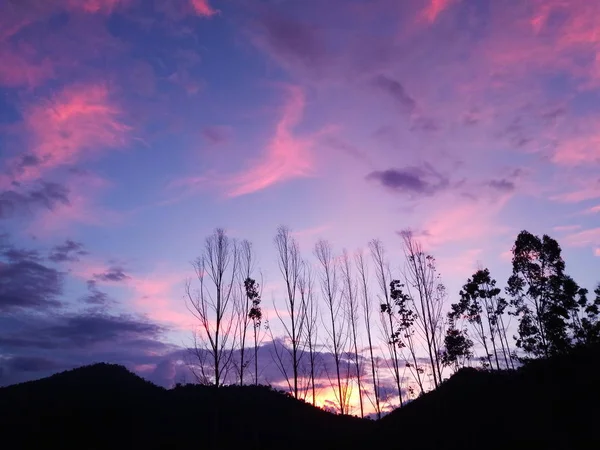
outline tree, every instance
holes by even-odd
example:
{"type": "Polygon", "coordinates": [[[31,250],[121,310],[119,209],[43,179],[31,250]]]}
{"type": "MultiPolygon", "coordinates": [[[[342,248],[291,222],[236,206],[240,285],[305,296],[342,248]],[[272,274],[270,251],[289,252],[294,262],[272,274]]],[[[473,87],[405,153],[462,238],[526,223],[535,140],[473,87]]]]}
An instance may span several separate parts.
{"type": "MultiPolygon", "coordinates": [[[[399,348],[408,350],[409,356],[405,358],[405,365],[411,372],[418,385],[421,394],[425,393],[422,376],[425,373],[418,361],[416,343],[414,337],[415,332],[414,325],[417,315],[414,309],[414,301],[408,294],[404,292],[405,286],[398,280],[392,280],[390,283],[390,297],[394,304],[395,308],[396,328],[392,336],[392,340],[399,348]]],[[[387,308],[383,304],[382,309],[387,308]]],[[[385,313],[390,313],[386,309],[385,313]]]]}
{"type": "Polygon", "coordinates": [[[289,389],[295,398],[299,398],[301,392],[300,379],[300,373],[301,363],[304,356],[304,348],[303,339],[306,322],[306,304],[297,298],[298,284],[300,279],[302,262],[297,241],[293,238],[289,228],[280,225],[274,240],[278,256],[278,265],[285,284],[285,300],[287,320],[283,318],[275,306],[275,311],[289,341],[289,346],[275,347],[276,362],[287,381],[289,389]],[[292,372],[290,376],[283,353],[284,349],[289,352],[292,372]]]}
{"type": "Polygon", "coordinates": [[[502,317],[507,304],[505,300],[499,296],[501,291],[496,285],[496,280],[492,279],[488,268],[478,270],[465,284],[460,292],[460,301],[451,306],[450,319],[457,319],[463,315],[471,325],[479,342],[483,346],[489,367],[493,368],[493,360],[500,371],[500,360],[503,354],[505,367],[509,367],[510,351],[505,343],[506,337],[506,331],[502,317]]]}
{"type": "Polygon", "coordinates": [[[244,372],[249,362],[246,359],[246,341],[248,329],[252,318],[250,313],[253,306],[254,299],[252,296],[256,294],[253,289],[256,288],[254,279],[251,277],[254,270],[255,258],[251,243],[245,239],[239,246],[239,263],[242,293],[238,307],[239,321],[237,328],[238,332],[239,351],[240,357],[238,372],[240,385],[244,385],[244,372]]]}
{"type": "Polygon", "coordinates": [[[309,386],[312,396],[312,405],[316,406],[316,385],[315,380],[317,376],[318,358],[317,346],[318,338],[318,320],[319,314],[318,305],[314,297],[314,281],[312,271],[308,264],[303,263],[301,275],[298,284],[301,300],[303,307],[306,312],[306,325],[304,329],[306,337],[305,340],[308,352],[308,360],[309,368],[308,372],[309,378],[309,386]]]}
{"type": "Polygon", "coordinates": [[[342,256],[342,272],[344,288],[341,293],[345,299],[351,338],[351,344],[354,361],[354,370],[356,375],[357,385],[359,396],[359,401],[361,418],[364,418],[364,413],[362,379],[362,365],[360,361],[358,342],[358,307],[356,279],[353,276],[349,256],[345,249],[342,256]]]}
{"type": "Polygon", "coordinates": [[[578,344],[583,345],[595,344],[600,343],[600,283],[594,291],[595,299],[592,301],[588,299],[588,291],[579,287],[573,280],[568,280],[566,290],[576,291],[578,308],[573,315],[572,325],[575,340],[578,344]]]}
{"type": "Polygon", "coordinates": [[[420,243],[414,239],[411,231],[403,231],[401,235],[403,239],[404,251],[407,262],[405,276],[408,294],[414,300],[416,316],[416,327],[424,341],[430,362],[435,388],[441,381],[440,349],[443,343],[444,335],[443,309],[446,297],[446,291],[436,267],[435,257],[424,252],[420,243]]]}
{"type": "Polygon", "coordinates": [[[218,388],[226,382],[228,374],[231,368],[232,358],[235,346],[235,336],[238,317],[235,310],[236,294],[236,279],[238,272],[238,247],[236,241],[229,238],[224,230],[219,228],[210,236],[206,238],[203,253],[193,264],[200,284],[199,289],[193,292],[190,280],[186,284],[187,299],[186,304],[189,310],[200,323],[198,332],[194,333],[194,354],[198,362],[198,367],[192,370],[201,384],[212,384],[218,388]]]}
{"type": "Polygon", "coordinates": [[[261,296],[258,283],[254,279],[247,277],[244,284],[246,296],[251,302],[251,306],[247,317],[252,321],[253,325],[254,371],[254,377],[255,385],[258,385],[259,374],[258,371],[258,352],[261,341],[260,332],[263,317],[262,310],[260,305],[261,301],[261,296]]]}
{"type": "Polygon", "coordinates": [[[456,325],[453,317],[449,317],[449,323],[446,331],[446,335],[444,341],[444,349],[441,354],[442,364],[446,367],[452,367],[455,373],[460,368],[465,366],[469,359],[473,357],[472,348],[474,343],[469,339],[467,331],[465,328],[459,329],[456,325]]]}
{"type": "Polygon", "coordinates": [[[348,413],[349,387],[348,379],[343,372],[343,358],[347,341],[347,332],[345,324],[343,321],[345,314],[343,314],[342,305],[340,301],[337,269],[330,244],[324,240],[319,240],[315,246],[315,255],[319,263],[320,267],[321,288],[324,300],[327,308],[329,325],[326,328],[330,338],[329,347],[333,356],[336,374],[335,380],[332,384],[334,388],[339,408],[341,414],[348,413]]]}
{"type": "Polygon", "coordinates": [[[382,295],[380,297],[380,309],[383,329],[390,358],[392,367],[392,374],[395,382],[400,405],[403,406],[402,390],[401,385],[402,381],[402,377],[400,373],[400,362],[398,353],[397,344],[393,338],[394,330],[394,320],[393,316],[394,312],[393,305],[389,295],[388,288],[391,281],[391,277],[388,263],[385,256],[385,250],[381,241],[375,239],[369,242],[370,249],[375,268],[376,275],[382,295]]]}
{"type": "Polygon", "coordinates": [[[508,281],[507,293],[511,296],[511,304],[514,309],[512,313],[519,318],[518,333],[516,345],[528,355],[535,357],[546,357],[567,351],[571,346],[571,339],[569,335],[569,321],[578,305],[573,295],[577,290],[573,289],[565,274],[565,264],[561,255],[561,249],[557,241],[546,235],[540,238],[524,230],[519,233],[512,250],[513,256],[512,260],[513,272],[508,281]]]}
{"type": "Polygon", "coordinates": [[[374,394],[374,406],[379,420],[381,417],[381,408],[379,394],[377,371],[378,367],[376,361],[373,348],[373,343],[371,327],[371,316],[372,304],[370,292],[368,288],[368,274],[362,251],[355,254],[355,262],[359,275],[359,280],[361,295],[363,315],[368,345],[372,382],[374,394]]]}

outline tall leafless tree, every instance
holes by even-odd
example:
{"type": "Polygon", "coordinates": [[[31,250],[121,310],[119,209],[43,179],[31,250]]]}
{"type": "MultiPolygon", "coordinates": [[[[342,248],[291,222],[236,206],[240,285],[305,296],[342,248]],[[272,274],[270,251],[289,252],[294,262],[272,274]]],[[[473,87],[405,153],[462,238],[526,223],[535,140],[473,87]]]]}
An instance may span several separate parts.
{"type": "Polygon", "coordinates": [[[358,391],[360,411],[361,417],[364,417],[363,391],[362,380],[362,365],[360,359],[358,341],[358,314],[357,283],[353,275],[349,256],[346,250],[343,251],[341,268],[343,281],[343,285],[342,294],[344,299],[348,317],[349,331],[351,339],[351,346],[358,391]]]}
{"type": "Polygon", "coordinates": [[[240,293],[237,285],[238,263],[238,246],[235,240],[230,239],[224,230],[219,228],[213,234],[206,238],[203,251],[193,264],[200,284],[199,289],[193,290],[191,281],[186,282],[187,307],[199,322],[199,329],[194,335],[194,353],[198,361],[197,367],[192,368],[199,382],[206,384],[212,384],[217,387],[222,386],[226,381],[232,365],[232,359],[235,347],[235,340],[238,315],[235,310],[236,296],[240,293]]]}
{"type": "Polygon", "coordinates": [[[244,239],[239,246],[239,282],[241,292],[238,298],[239,300],[237,305],[238,323],[237,329],[238,335],[237,340],[239,344],[239,362],[236,362],[239,378],[240,385],[244,385],[244,376],[245,370],[249,363],[246,352],[246,341],[249,327],[252,320],[250,313],[253,306],[253,291],[247,289],[247,284],[248,280],[253,280],[253,274],[255,267],[255,255],[251,243],[244,239]]]}
{"type": "Polygon", "coordinates": [[[407,287],[410,297],[414,300],[417,316],[416,320],[417,328],[424,339],[431,366],[433,381],[436,388],[442,381],[440,354],[445,334],[444,327],[443,307],[446,299],[446,291],[436,267],[435,258],[424,252],[420,243],[416,241],[410,231],[402,231],[404,252],[406,257],[406,267],[405,276],[407,287]]]}
{"type": "Polygon", "coordinates": [[[302,265],[298,243],[291,234],[289,228],[280,226],[274,239],[278,257],[278,265],[285,284],[285,296],[286,317],[280,313],[274,304],[274,308],[277,316],[282,325],[289,343],[279,346],[275,345],[274,349],[276,361],[288,383],[288,387],[296,399],[302,395],[301,363],[305,352],[305,346],[303,342],[304,332],[307,323],[306,310],[306,304],[297,297],[302,265]],[[288,352],[291,360],[291,374],[290,374],[284,351],[288,352]]]}
{"type": "Polygon", "coordinates": [[[318,322],[319,312],[314,293],[314,279],[311,267],[303,261],[301,274],[298,284],[301,301],[306,312],[306,323],[304,329],[306,347],[308,351],[308,366],[309,388],[311,392],[312,404],[316,406],[316,379],[319,374],[319,366],[317,346],[318,344],[318,322]]]}
{"type": "Polygon", "coordinates": [[[402,389],[402,376],[400,372],[400,359],[396,341],[393,337],[394,331],[394,320],[393,316],[394,306],[388,290],[392,279],[388,262],[385,255],[385,250],[381,241],[377,239],[370,240],[369,246],[375,269],[376,276],[380,290],[380,309],[383,329],[390,358],[392,374],[395,382],[400,405],[403,406],[402,389]]]}
{"type": "Polygon", "coordinates": [[[374,406],[378,418],[381,418],[381,408],[379,394],[378,378],[377,374],[378,366],[376,362],[373,346],[373,340],[371,327],[372,325],[371,318],[372,304],[371,297],[368,285],[368,269],[365,263],[362,251],[355,253],[355,262],[359,275],[359,284],[360,288],[364,321],[368,346],[372,381],[374,396],[374,406]]]}
{"type": "Polygon", "coordinates": [[[345,316],[339,294],[338,269],[329,242],[320,239],[315,246],[315,255],[319,261],[321,288],[323,297],[327,310],[327,332],[330,338],[329,347],[333,356],[336,374],[336,378],[332,383],[341,414],[347,414],[349,407],[348,403],[350,391],[348,375],[345,371],[350,368],[343,358],[348,338],[346,326],[343,320],[345,316]]]}

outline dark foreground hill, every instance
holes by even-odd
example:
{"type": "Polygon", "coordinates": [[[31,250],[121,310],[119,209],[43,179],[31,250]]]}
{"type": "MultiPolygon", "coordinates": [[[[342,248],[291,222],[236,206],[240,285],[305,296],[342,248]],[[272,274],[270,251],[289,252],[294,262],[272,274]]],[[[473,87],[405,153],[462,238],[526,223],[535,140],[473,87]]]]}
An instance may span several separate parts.
{"type": "Polygon", "coordinates": [[[376,448],[399,449],[563,449],[600,448],[600,350],[595,348],[578,350],[567,356],[532,363],[516,372],[484,372],[468,369],[459,372],[439,388],[377,422],[333,415],[265,387],[231,387],[219,389],[190,385],[167,390],[154,386],[119,366],[101,364],[68,371],[45,379],[0,389],[0,431],[3,443],[11,443],[5,448],[67,448],[90,449],[110,448],[145,449],[171,448],[302,449],[361,449],[376,448]]]}

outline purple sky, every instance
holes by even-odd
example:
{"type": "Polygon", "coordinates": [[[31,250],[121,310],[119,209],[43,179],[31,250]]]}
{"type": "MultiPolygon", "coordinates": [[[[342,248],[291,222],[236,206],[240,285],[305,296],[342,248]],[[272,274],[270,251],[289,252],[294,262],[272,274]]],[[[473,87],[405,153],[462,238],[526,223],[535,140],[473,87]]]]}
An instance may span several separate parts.
{"type": "Polygon", "coordinates": [[[410,227],[437,259],[451,299],[478,264],[489,267],[502,286],[510,272],[510,247],[520,229],[549,234],[561,242],[569,273],[588,289],[598,281],[600,250],[600,1],[584,0],[4,0],[0,5],[0,229],[5,234],[0,274],[4,281],[0,298],[0,385],[95,360],[119,360],[165,384],[175,376],[175,368],[162,366],[160,357],[188,341],[192,321],[183,304],[184,280],[194,274],[190,263],[200,252],[204,237],[219,225],[233,236],[253,241],[264,276],[265,307],[281,300],[272,239],[279,224],[291,226],[307,258],[317,238],[329,238],[335,250],[364,248],[371,238],[383,239],[395,269],[402,265],[399,231],[410,227]]]}

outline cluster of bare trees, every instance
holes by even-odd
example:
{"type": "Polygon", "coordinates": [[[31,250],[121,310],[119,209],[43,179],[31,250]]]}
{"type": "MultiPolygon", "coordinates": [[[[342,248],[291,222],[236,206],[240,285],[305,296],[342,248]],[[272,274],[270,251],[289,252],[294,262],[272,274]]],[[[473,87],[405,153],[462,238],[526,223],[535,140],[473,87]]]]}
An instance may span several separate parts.
{"type": "Polygon", "coordinates": [[[480,269],[463,285],[458,302],[450,305],[435,260],[409,231],[402,232],[400,259],[392,262],[380,240],[369,241],[367,251],[359,250],[352,256],[345,250],[336,253],[328,241],[318,240],[309,256],[303,255],[293,233],[286,226],[278,227],[274,240],[281,289],[272,303],[276,321],[270,327],[263,316],[261,287],[257,280],[256,256],[249,241],[238,242],[219,229],[206,239],[201,255],[193,262],[199,284],[187,283],[187,305],[198,321],[193,348],[194,363],[190,365],[198,382],[219,387],[225,384],[269,381],[260,375],[268,363],[258,364],[261,347],[281,375],[278,385],[296,398],[320,404],[327,398],[328,405],[342,414],[359,413],[362,417],[369,409],[380,417],[384,410],[404,403],[442,383],[445,371],[454,371],[478,361],[485,369],[513,369],[520,358],[509,343],[510,318],[518,319],[516,346],[527,356],[542,357],[566,351],[576,345],[600,341],[600,286],[595,290],[595,301],[565,273],[558,243],[547,236],[540,238],[524,231],[519,234],[513,249],[513,273],[505,290],[511,301],[506,301],[488,269],[480,269]],[[266,335],[270,338],[269,346],[262,344],[266,335]]]}
{"type": "MultiPolygon", "coordinates": [[[[446,293],[432,256],[425,252],[409,231],[402,234],[403,261],[391,262],[381,241],[372,239],[366,252],[361,250],[352,255],[345,250],[336,253],[328,241],[319,239],[308,259],[302,255],[297,241],[288,227],[278,227],[274,240],[279,272],[280,296],[273,299],[274,321],[266,328],[261,308],[261,291],[256,279],[256,257],[248,241],[237,242],[220,229],[206,239],[203,252],[194,264],[200,287],[193,291],[191,281],[187,286],[188,306],[200,324],[193,343],[195,362],[192,366],[199,382],[220,386],[227,383],[243,384],[251,378],[258,384],[260,377],[259,351],[265,334],[270,337],[269,356],[280,373],[284,388],[293,396],[317,404],[322,389],[340,414],[359,413],[363,417],[369,408],[379,416],[386,407],[399,405],[430,388],[438,386],[442,380],[445,329],[444,312],[446,293]],[[351,407],[351,398],[358,410],[351,407]]],[[[501,339],[495,335],[494,345],[501,339]]]]}

